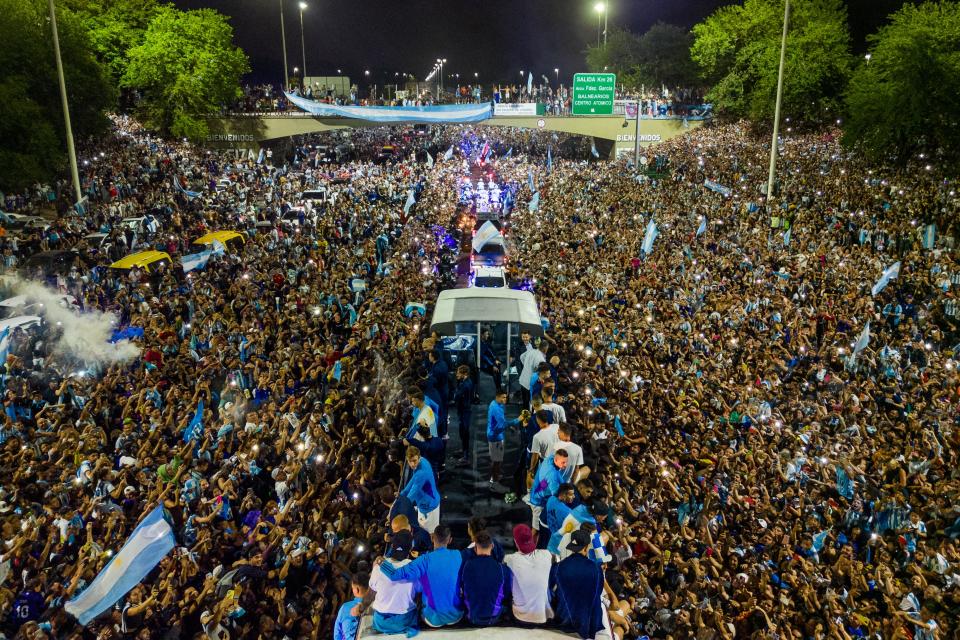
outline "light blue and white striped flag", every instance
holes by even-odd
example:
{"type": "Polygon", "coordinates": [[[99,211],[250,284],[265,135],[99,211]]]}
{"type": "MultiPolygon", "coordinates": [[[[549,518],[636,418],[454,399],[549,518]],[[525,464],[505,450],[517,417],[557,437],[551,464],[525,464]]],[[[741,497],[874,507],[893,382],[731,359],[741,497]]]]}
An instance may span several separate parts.
{"type": "Polygon", "coordinates": [[[84,626],[119,601],[151,571],[175,546],[174,534],[169,524],[164,518],[162,505],[158,505],[136,528],[122,548],[85,590],[64,605],[65,610],[76,618],[84,626]]]}
{"type": "Polygon", "coordinates": [[[452,144],[450,147],[445,153],[443,157],[443,161],[448,161],[452,159],[454,154],[454,148],[452,144]]]}
{"type": "Polygon", "coordinates": [[[642,245],[642,251],[645,255],[649,255],[652,251],[653,245],[655,240],[659,234],[658,228],[653,219],[651,218],[646,229],[642,245]]]}
{"type": "Polygon", "coordinates": [[[533,196],[530,201],[529,206],[529,211],[534,212],[538,211],[540,203],[540,193],[538,190],[533,196]]]}
{"type": "Polygon", "coordinates": [[[783,244],[785,247],[790,245],[790,243],[792,236],[792,230],[793,226],[791,225],[783,235],[783,244]]]}
{"type": "Polygon", "coordinates": [[[701,221],[699,226],[696,232],[696,236],[699,236],[705,233],[707,229],[707,216],[701,216],[701,221]]]}
{"type": "Polygon", "coordinates": [[[596,147],[595,142],[595,140],[591,139],[591,155],[595,158],[600,158],[600,154],[596,147]]]}
{"type": "Polygon", "coordinates": [[[533,172],[532,169],[528,171],[528,185],[531,192],[536,192],[537,190],[534,180],[533,172]]]}
{"type": "Polygon", "coordinates": [[[257,159],[256,164],[261,164],[264,162],[266,149],[265,147],[261,147],[257,159]]]}
{"type": "Polygon", "coordinates": [[[871,335],[870,334],[870,322],[868,320],[857,341],[855,344],[853,354],[855,357],[867,347],[869,343],[871,335]]]}
{"type": "Polygon", "coordinates": [[[922,237],[922,246],[926,249],[931,250],[934,248],[936,236],[936,224],[928,224],[923,228],[922,237]]]}
{"type": "Polygon", "coordinates": [[[874,297],[880,293],[887,285],[892,280],[898,277],[901,264],[899,260],[885,270],[879,279],[872,288],[871,295],[874,297]]]}
{"type": "Polygon", "coordinates": [[[532,95],[533,79],[532,72],[528,72],[527,85],[527,93],[532,95]]]}
{"type": "Polygon", "coordinates": [[[406,202],[404,206],[404,214],[409,214],[410,210],[415,203],[416,202],[413,189],[408,191],[408,196],[406,202]]]}
{"type": "Polygon", "coordinates": [[[196,411],[188,426],[184,429],[183,436],[184,442],[190,442],[195,439],[198,439],[203,430],[203,424],[204,404],[203,399],[199,399],[196,411]]]}
{"type": "Polygon", "coordinates": [[[553,163],[552,158],[552,145],[548,145],[547,154],[547,159],[546,163],[548,175],[552,172],[552,167],[553,163]]]}
{"type": "Polygon", "coordinates": [[[434,165],[434,160],[432,156],[428,151],[427,154],[427,166],[431,169],[434,165]]]}
{"type": "Polygon", "coordinates": [[[6,326],[0,333],[0,366],[3,366],[6,362],[10,349],[10,326],[6,326]]]}

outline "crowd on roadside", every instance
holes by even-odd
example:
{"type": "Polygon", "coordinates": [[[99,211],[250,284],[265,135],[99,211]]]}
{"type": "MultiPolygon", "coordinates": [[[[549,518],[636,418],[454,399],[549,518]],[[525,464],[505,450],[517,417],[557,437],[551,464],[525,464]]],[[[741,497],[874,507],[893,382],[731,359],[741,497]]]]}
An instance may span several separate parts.
{"type": "MultiPolygon", "coordinates": [[[[358,608],[372,607],[405,631],[418,627],[417,593],[426,575],[446,578],[447,601],[430,600],[440,589],[420,589],[425,626],[449,623],[457,611],[475,625],[510,619],[538,625],[552,613],[583,637],[640,637],[945,640],[956,636],[960,605],[960,502],[956,296],[960,270],[952,241],[958,231],[956,185],[925,157],[903,170],[870,167],[841,147],[834,132],[784,137],[779,164],[780,196],[768,212],[762,206],[767,150],[743,125],[708,127],[657,147],[666,169],[650,178],[623,164],[565,160],[557,145],[549,172],[540,149],[499,155],[501,178],[522,185],[509,231],[512,270],[532,283],[548,328],[542,340],[522,340],[518,367],[530,412],[517,437],[494,406],[487,439],[523,437],[530,453],[514,471],[511,488],[532,507],[531,521],[514,528],[515,554],[473,521],[471,550],[449,551],[449,529],[405,476],[429,485],[422,463],[437,452],[409,445],[427,398],[439,397],[451,424],[461,409],[455,390],[465,378],[450,371],[441,394],[437,354],[417,305],[431,306],[452,248],[437,237],[453,231],[462,161],[427,163],[406,153],[379,165],[365,155],[390,139],[386,129],[357,132],[359,156],[342,166],[258,162],[155,138],[130,119],[117,118],[114,135],[89,151],[81,182],[90,199],[88,216],[59,218],[28,243],[3,246],[19,259],[43,247],[78,248],[90,265],[52,280],[85,310],[113,313],[119,327],[143,328],[139,357],[118,364],[78,362],[52,323],[13,336],[3,375],[5,420],[0,432],[0,611],[8,638],[297,638],[349,631],[358,608]],[[178,545],[141,584],[84,628],[62,606],[88,585],[157,503],[165,505],[178,545]],[[160,247],[178,259],[197,236],[223,228],[244,232],[242,249],[213,257],[203,271],[117,272],[82,240],[94,230],[113,232],[123,217],[152,217],[131,248],[160,247]],[[326,205],[304,203],[296,194],[321,183],[339,196],[326,205]],[[900,272],[874,296],[870,288],[895,261],[900,272]],[[187,441],[184,434],[202,401],[203,430],[187,441]],[[418,203],[404,211],[410,188],[418,203]],[[654,224],[660,235],[643,249],[654,224]]],[[[442,148],[463,134],[452,126],[434,140],[442,148]]]]}
{"type": "Polygon", "coordinates": [[[607,524],[611,610],[630,618],[633,635],[657,638],[908,638],[929,640],[956,637],[960,606],[960,498],[957,351],[960,347],[955,303],[959,266],[953,243],[960,226],[956,185],[923,156],[901,170],[868,166],[840,145],[835,132],[784,137],[778,167],[781,194],[767,213],[761,206],[768,148],[743,125],[704,128],[657,147],[668,168],[654,179],[621,163],[598,165],[562,162],[538,171],[539,211],[519,211],[511,221],[518,276],[534,281],[542,315],[550,322],[548,357],[553,356],[558,397],[589,470],[587,493],[600,491],[616,520],[607,524]],[[900,273],[873,294],[871,289],[896,262],[900,273]],[[643,249],[655,226],[659,235],[643,249]]]}

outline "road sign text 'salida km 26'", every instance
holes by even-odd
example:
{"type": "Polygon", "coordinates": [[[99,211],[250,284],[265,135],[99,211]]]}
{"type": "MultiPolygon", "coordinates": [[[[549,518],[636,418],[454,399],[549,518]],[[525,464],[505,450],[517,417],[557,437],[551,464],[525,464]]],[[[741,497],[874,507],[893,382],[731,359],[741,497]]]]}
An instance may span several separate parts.
{"type": "Polygon", "coordinates": [[[611,73],[576,73],[573,80],[573,92],[572,115],[612,115],[616,88],[616,75],[611,73]]]}

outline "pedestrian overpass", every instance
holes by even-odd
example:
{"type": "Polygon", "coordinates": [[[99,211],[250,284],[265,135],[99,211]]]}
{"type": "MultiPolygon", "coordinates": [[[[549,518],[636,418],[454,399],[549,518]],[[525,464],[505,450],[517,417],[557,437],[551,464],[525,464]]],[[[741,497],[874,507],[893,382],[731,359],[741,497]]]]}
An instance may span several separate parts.
{"type": "MultiPolygon", "coordinates": [[[[209,146],[255,149],[268,142],[294,136],[356,128],[385,126],[381,123],[352,118],[329,116],[318,116],[303,112],[279,112],[275,113],[238,113],[208,118],[209,131],[206,141],[209,146]]],[[[519,128],[589,136],[595,139],[598,149],[612,157],[633,151],[635,142],[636,121],[623,115],[597,116],[505,115],[500,115],[469,124],[472,126],[519,128]]],[[[667,118],[641,118],[639,127],[640,145],[645,147],[683,135],[702,125],[703,119],[667,118]]]]}

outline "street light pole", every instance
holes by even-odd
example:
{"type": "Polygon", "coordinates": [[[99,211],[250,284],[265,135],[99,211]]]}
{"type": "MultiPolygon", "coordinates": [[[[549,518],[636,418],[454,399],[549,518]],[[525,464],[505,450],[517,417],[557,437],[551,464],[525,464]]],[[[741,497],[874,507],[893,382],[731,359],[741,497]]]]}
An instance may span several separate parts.
{"type": "Polygon", "coordinates": [[[282,41],[283,54],[284,70],[284,74],[282,86],[285,92],[289,82],[289,77],[287,57],[287,51],[285,37],[285,29],[283,7],[283,0],[280,0],[281,33],[282,41]]]}
{"type": "Polygon", "coordinates": [[[302,67],[303,73],[301,77],[304,90],[306,90],[305,83],[306,74],[305,55],[305,37],[303,17],[303,11],[307,8],[307,4],[304,2],[299,2],[300,16],[301,35],[302,53],[302,67]]]}
{"type": "Polygon", "coordinates": [[[769,206],[772,201],[777,157],[779,128],[785,65],[785,56],[789,22],[790,0],[785,0],[785,6],[777,88],[773,129],[769,166],[766,200],[769,214],[769,206]]]}
{"type": "Polygon", "coordinates": [[[72,180],[76,199],[78,203],[82,200],[82,196],[70,117],[69,108],[59,42],[54,0],[48,0],[55,56],[65,127],[67,147],[72,180]]]}
{"type": "Polygon", "coordinates": [[[635,139],[634,160],[634,169],[639,175],[639,161],[640,139],[640,111],[641,103],[638,98],[636,105],[635,139]]]}
{"type": "Polygon", "coordinates": [[[603,38],[603,43],[604,49],[605,51],[607,46],[608,24],[608,20],[609,8],[607,2],[604,5],[604,15],[603,38]]]}

